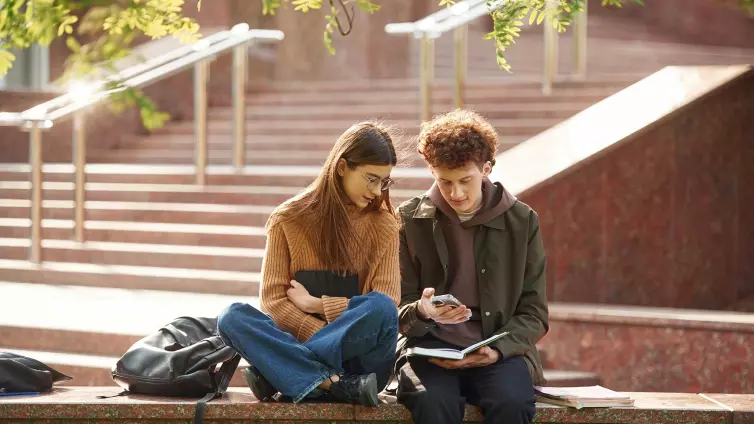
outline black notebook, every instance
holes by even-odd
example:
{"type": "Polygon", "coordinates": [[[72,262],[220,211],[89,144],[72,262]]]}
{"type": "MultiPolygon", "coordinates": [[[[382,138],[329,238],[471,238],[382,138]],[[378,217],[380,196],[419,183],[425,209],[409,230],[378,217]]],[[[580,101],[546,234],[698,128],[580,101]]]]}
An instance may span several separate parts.
{"type": "Polygon", "coordinates": [[[322,296],[351,298],[360,295],[359,282],[357,274],[348,274],[344,276],[331,271],[323,270],[300,270],[295,273],[295,280],[302,284],[307,290],[311,296],[321,298],[322,296]]]}

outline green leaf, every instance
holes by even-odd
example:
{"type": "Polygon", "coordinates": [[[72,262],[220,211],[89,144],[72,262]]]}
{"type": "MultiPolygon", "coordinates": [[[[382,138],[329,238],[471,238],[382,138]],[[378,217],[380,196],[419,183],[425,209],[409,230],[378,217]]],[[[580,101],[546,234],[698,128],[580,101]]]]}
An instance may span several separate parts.
{"type": "Polygon", "coordinates": [[[369,0],[355,0],[357,1],[357,5],[359,8],[367,13],[372,14],[380,10],[381,6],[369,0]]]}
{"type": "Polygon", "coordinates": [[[300,11],[306,13],[311,9],[321,9],[322,7],[323,0],[292,0],[292,4],[295,6],[294,10],[300,11]]]}
{"type": "Polygon", "coordinates": [[[277,9],[281,8],[281,4],[280,0],[262,0],[263,10],[263,15],[274,15],[277,9]]]}
{"type": "Polygon", "coordinates": [[[0,50],[0,77],[5,76],[15,60],[15,55],[8,51],[4,50],[0,50]]]}
{"type": "Polygon", "coordinates": [[[66,42],[67,47],[73,52],[76,53],[80,52],[81,47],[79,43],[75,38],[71,36],[72,37],[67,37],[66,42]]]}

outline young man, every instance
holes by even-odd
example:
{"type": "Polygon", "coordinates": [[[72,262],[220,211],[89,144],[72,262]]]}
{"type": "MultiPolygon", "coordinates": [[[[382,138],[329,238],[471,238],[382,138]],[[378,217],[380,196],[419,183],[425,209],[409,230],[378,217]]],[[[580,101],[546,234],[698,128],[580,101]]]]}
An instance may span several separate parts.
{"type": "Polygon", "coordinates": [[[461,360],[443,360],[401,356],[398,365],[398,398],[411,412],[417,424],[461,424],[466,400],[481,407],[485,423],[528,424],[535,414],[535,397],[532,385],[544,383],[541,363],[535,345],[548,331],[548,310],[545,292],[545,256],[537,214],[527,205],[519,201],[500,184],[491,182],[488,176],[494,164],[498,139],[495,129],[478,114],[464,110],[454,110],[422,125],[418,149],[436,180],[428,192],[404,203],[399,209],[402,221],[400,255],[402,278],[402,297],[400,307],[400,330],[402,347],[463,348],[502,332],[509,334],[461,360]],[[451,294],[463,304],[459,307],[434,307],[430,300],[432,295],[451,294]]]}

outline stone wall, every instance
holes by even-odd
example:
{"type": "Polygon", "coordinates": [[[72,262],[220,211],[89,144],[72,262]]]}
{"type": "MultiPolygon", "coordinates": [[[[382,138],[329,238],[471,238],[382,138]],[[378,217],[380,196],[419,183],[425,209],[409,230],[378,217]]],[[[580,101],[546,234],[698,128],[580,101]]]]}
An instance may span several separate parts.
{"type": "Polygon", "coordinates": [[[688,106],[622,143],[583,164],[576,170],[523,194],[522,199],[538,211],[548,255],[548,296],[553,301],[622,304],[709,309],[722,309],[754,293],[754,132],[754,72],[750,71],[745,76],[688,106]]]}
{"type": "Polygon", "coordinates": [[[719,312],[707,312],[646,308],[622,308],[596,305],[580,306],[552,304],[550,318],[550,330],[540,344],[549,367],[555,369],[579,370],[596,373],[604,386],[620,391],[678,392],[689,393],[711,392],[728,393],[754,393],[754,323],[751,314],[731,315],[719,312]]]}
{"type": "Polygon", "coordinates": [[[624,2],[624,7],[616,9],[601,6],[601,0],[589,0],[589,14],[609,14],[622,19],[642,22],[652,29],[675,35],[678,39],[690,44],[737,47],[754,48],[754,16],[743,11],[736,0],[668,0],[645,2],[645,6],[639,5],[632,1],[624,2]]]}

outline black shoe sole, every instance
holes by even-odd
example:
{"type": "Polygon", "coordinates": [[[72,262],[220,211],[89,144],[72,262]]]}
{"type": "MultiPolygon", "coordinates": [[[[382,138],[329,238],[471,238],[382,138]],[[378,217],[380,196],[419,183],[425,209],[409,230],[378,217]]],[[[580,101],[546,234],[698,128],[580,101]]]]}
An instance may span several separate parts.
{"type": "Polygon", "coordinates": [[[363,391],[359,395],[359,404],[367,406],[373,406],[375,407],[379,405],[378,392],[376,373],[372,373],[367,376],[367,380],[363,391]]]}
{"type": "Polygon", "coordinates": [[[251,366],[242,370],[242,374],[243,374],[247,383],[255,397],[260,401],[263,401],[273,397],[278,392],[261,374],[255,367],[251,366]]]}

